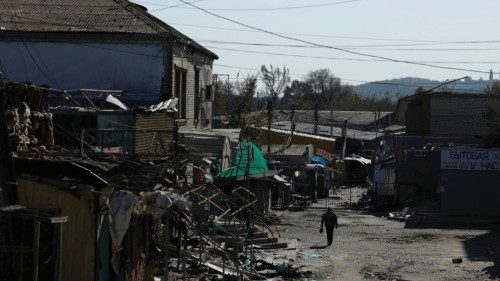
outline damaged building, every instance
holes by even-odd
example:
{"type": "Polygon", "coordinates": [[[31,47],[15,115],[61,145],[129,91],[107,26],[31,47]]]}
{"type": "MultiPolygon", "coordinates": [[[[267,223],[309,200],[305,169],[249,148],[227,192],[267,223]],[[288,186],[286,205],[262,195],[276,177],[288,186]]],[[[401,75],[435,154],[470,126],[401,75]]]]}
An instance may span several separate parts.
{"type": "Polygon", "coordinates": [[[375,163],[373,191],[377,194],[380,204],[394,204],[400,206],[411,206],[422,201],[434,202],[436,208],[446,214],[453,215],[498,216],[495,199],[498,195],[495,188],[499,173],[497,134],[495,114],[500,110],[500,99],[498,95],[484,94],[446,93],[426,92],[403,98],[400,102],[406,102],[406,135],[396,136],[394,153],[390,158],[382,159],[375,163]]]}
{"type": "Polygon", "coordinates": [[[212,78],[213,61],[218,59],[217,55],[162,21],[148,13],[146,8],[126,0],[89,0],[79,1],[59,0],[40,2],[35,2],[28,0],[3,1],[0,5],[3,15],[0,21],[0,58],[2,62],[2,70],[7,79],[14,81],[28,81],[38,85],[44,85],[65,91],[79,89],[98,89],[119,90],[123,92],[120,99],[129,106],[154,103],[174,97],[179,99],[177,107],[182,126],[204,128],[211,128],[211,103],[213,99],[212,78]]]}
{"type": "MultiPolygon", "coordinates": [[[[174,99],[148,108],[141,107],[115,110],[88,108],[57,108],[53,110],[47,106],[49,88],[14,82],[6,82],[1,90],[3,107],[7,109],[1,120],[2,146],[0,157],[1,170],[0,241],[0,279],[5,280],[121,280],[141,280],[177,279],[184,276],[213,278],[221,274],[234,279],[264,279],[277,275],[298,274],[289,266],[296,256],[296,241],[284,240],[271,230],[264,220],[264,214],[270,207],[272,183],[267,180],[272,174],[265,171],[251,171],[245,163],[235,166],[230,153],[237,131],[227,130],[223,139],[218,135],[196,134],[188,130],[180,132],[178,122],[174,119],[175,107],[174,99]],[[230,192],[224,192],[226,187],[214,184],[214,178],[225,179],[223,171],[238,170],[240,185],[230,186],[230,192]],[[283,263],[282,259],[268,260],[269,254],[282,249],[291,255],[285,271],[277,271],[277,264],[283,263]],[[199,178],[192,175],[199,170],[204,172],[199,178]],[[46,124],[46,119],[54,122],[46,124]]],[[[265,161],[259,150],[260,161],[265,167],[265,161]]],[[[274,185],[283,184],[275,180],[274,185]]]]}

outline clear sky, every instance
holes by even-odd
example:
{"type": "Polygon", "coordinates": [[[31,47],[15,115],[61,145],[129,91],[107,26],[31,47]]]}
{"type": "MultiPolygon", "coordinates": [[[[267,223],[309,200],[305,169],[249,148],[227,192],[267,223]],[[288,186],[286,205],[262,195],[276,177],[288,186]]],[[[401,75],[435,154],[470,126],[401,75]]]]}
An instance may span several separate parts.
{"type": "MultiPolygon", "coordinates": [[[[336,46],[358,52],[402,60],[428,62],[435,65],[484,71],[494,70],[496,79],[500,78],[500,16],[500,0],[305,0],[255,0],[251,1],[231,0],[187,0],[198,6],[215,13],[249,25],[275,32],[293,34],[289,36],[325,45],[336,46]],[[327,4],[338,4],[296,9],[273,9],[279,8],[327,4]],[[463,41],[483,41],[472,43],[463,43],[463,41]]],[[[182,4],[179,0],[133,0],[147,8],[153,14],[218,54],[220,59],[215,62],[214,73],[230,74],[231,79],[241,78],[249,74],[255,74],[262,64],[271,64],[289,68],[293,78],[299,78],[314,69],[328,68],[346,83],[358,84],[362,81],[372,81],[411,76],[440,80],[470,76],[475,79],[488,79],[488,74],[457,70],[449,70],[392,62],[339,60],[334,58],[374,60],[373,59],[326,48],[305,47],[307,44],[256,32],[185,5],[177,7],[167,7],[182,4]],[[301,45],[301,47],[248,45],[248,44],[301,45]],[[307,58],[298,56],[312,56],[321,58],[307,58]],[[209,26],[226,29],[205,28],[209,26]],[[262,53],[249,53],[242,50],[262,53]],[[295,55],[286,56],[277,54],[295,55]]]]}

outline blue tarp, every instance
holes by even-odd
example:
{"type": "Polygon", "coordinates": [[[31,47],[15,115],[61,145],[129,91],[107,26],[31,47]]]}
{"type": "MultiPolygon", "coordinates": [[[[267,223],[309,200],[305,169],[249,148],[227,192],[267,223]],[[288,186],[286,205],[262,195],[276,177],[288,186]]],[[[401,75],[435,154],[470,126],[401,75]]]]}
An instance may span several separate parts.
{"type": "Polygon", "coordinates": [[[320,164],[325,166],[327,165],[329,161],[323,157],[318,155],[315,155],[309,158],[309,163],[312,164],[320,164]]]}

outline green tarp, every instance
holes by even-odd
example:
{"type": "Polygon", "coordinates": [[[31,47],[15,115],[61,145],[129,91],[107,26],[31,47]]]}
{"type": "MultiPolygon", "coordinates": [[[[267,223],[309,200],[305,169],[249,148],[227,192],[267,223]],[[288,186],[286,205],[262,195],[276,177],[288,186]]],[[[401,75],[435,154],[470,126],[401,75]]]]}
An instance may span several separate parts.
{"type": "Polygon", "coordinates": [[[251,142],[241,142],[239,148],[237,152],[235,166],[225,170],[223,170],[220,176],[222,178],[228,178],[245,176],[248,169],[248,175],[263,174],[267,173],[269,170],[265,159],[260,150],[256,145],[251,142]]]}

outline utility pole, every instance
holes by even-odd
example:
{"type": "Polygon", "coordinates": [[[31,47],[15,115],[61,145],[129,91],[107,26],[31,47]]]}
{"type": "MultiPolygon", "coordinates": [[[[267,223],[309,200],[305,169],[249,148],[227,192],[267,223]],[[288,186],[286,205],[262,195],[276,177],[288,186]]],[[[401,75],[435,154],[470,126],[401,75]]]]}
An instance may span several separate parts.
{"type": "MultiPolygon", "coordinates": [[[[222,76],[225,77],[227,77],[227,100],[223,100],[224,112],[227,114],[226,110],[228,105],[229,98],[230,92],[230,75],[228,74],[213,74],[213,75],[214,85],[219,86],[218,82],[221,81],[221,82],[223,81],[218,78],[222,76]]],[[[215,99],[215,97],[222,98],[222,97],[218,91],[219,89],[214,87],[214,91],[215,91],[213,98],[214,101],[215,99]]]]}
{"type": "MultiPolygon", "coordinates": [[[[330,107],[330,137],[333,138],[333,129],[334,117],[334,99],[332,95],[331,100],[329,105],[330,107]]],[[[339,83],[338,96],[339,94],[339,98],[341,94],[341,87],[339,83]]]]}
{"type": "Polygon", "coordinates": [[[268,158],[268,162],[271,163],[271,128],[273,113],[273,103],[271,99],[269,99],[267,103],[267,107],[268,127],[268,145],[267,150],[268,158]]]}
{"type": "Polygon", "coordinates": [[[333,105],[330,109],[330,137],[333,137],[333,105]]]}
{"type": "Polygon", "coordinates": [[[345,157],[346,152],[347,134],[347,118],[344,122],[342,130],[342,137],[343,141],[342,154],[342,159],[346,158],[345,157]]]}
{"type": "Polygon", "coordinates": [[[6,110],[5,105],[6,98],[5,85],[3,74],[0,73],[0,186],[2,189],[3,204],[8,205],[15,205],[19,204],[19,199],[17,181],[12,155],[11,145],[8,131],[7,122],[5,114],[6,110]]]}
{"type": "Polygon", "coordinates": [[[318,129],[319,113],[319,104],[317,103],[315,104],[314,113],[314,127],[313,131],[314,135],[317,135],[318,133],[318,129]]]}
{"type": "Polygon", "coordinates": [[[378,115],[377,115],[377,111],[375,115],[377,116],[376,118],[376,138],[378,138],[379,129],[380,125],[380,117],[381,113],[381,109],[379,106],[378,111],[378,115]]]}

